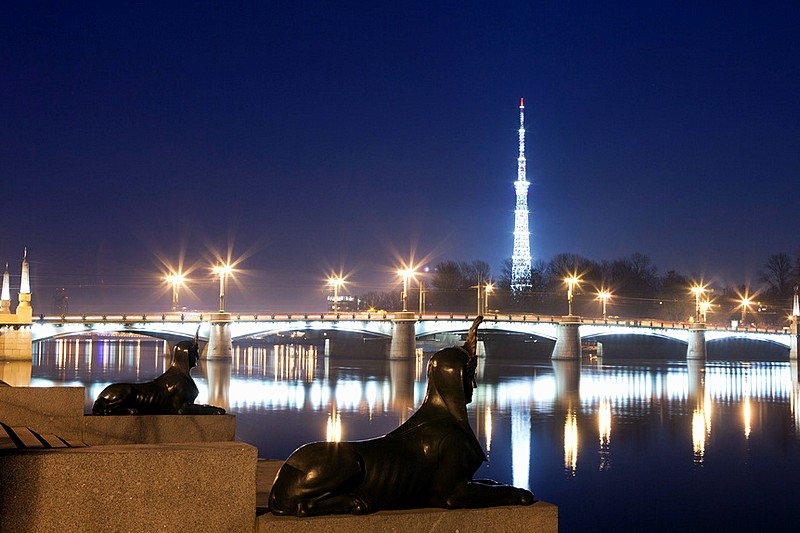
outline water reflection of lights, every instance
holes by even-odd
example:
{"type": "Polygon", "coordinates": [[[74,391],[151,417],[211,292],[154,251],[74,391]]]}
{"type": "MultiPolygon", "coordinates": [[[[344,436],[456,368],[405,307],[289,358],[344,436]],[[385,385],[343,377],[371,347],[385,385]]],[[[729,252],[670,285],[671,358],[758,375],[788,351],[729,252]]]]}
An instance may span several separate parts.
{"type": "Polygon", "coordinates": [[[699,464],[703,463],[705,450],[705,439],[706,435],[705,430],[705,421],[702,409],[694,409],[692,416],[692,439],[694,455],[694,462],[699,464]]]}
{"type": "MultiPolygon", "coordinates": [[[[277,380],[281,379],[294,380],[302,379],[308,382],[313,381],[317,363],[317,351],[315,346],[289,345],[275,345],[273,350],[274,378],[277,380]]],[[[253,368],[253,364],[249,364],[247,368],[253,368]]],[[[266,364],[260,368],[266,368],[266,364]]]]}
{"type": "Polygon", "coordinates": [[[790,407],[793,419],[795,433],[800,435],[800,376],[798,373],[798,362],[792,362],[791,367],[791,374],[788,379],[791,388],[790,401],[790,407]],[[793,379],[792,376],[796,376],[793,379]]]}
{"type": "MultiPolygon", "coordinates": [[[[705,363],[700,369],[700,380],[696,369],[678,364],[635,367],[627,366],[584,367],[573,403],[564,424],[564,468],[574,475],[577,469],[579,422],[591,432],[595,422],[599,443],[600,471],[610,468],[610,445],[612,416],[625,417],[643,410],[663,409],[668,416],[680,417],[685,429],[691,412],[692,445],[695,461],[702,464],[708,453],[714,407],[728,404],[723,413],[733,412],[746,438],[760,429],[754,403],[760,400],[784,400],[790,407],[796,433],[800,433],[800,387],[794,370],[785,363],[705,363]],[[580,410],[588,415],[578,420],[576,412],[580,410]]],[[[377,376],[364,379],[337,369],[336,360],[317,359],[317,350],[313,346],[296,345],[292,347],[271,345],[258,347],[236,347],[230,384],[230,407],[234,410],[310,410],[328,413],[335,429],[336,416],[347,418],[346,413],[364,413],[363,418],[400,413],[402,422],[419,405],[425,392],[424,362],[420,357],[410,362],[401,402],[397,400],[396,378],[377,369],[377,376]]],[[[531,421],[543,422],[561,405],[554,373],[538,371],[529,377],[517,376],[479,384],[469,413],[479,422],[475,427],[476,434],[483,436],[487,452],[511,445],[514,484],[527,487],[531,457],[531,421]]],[[[110,375],[118,368],[129,376],[135,370],[140,379],[151,379],[164,371],[170,360],[157,354],[162,342],[151,344],[132,339],[83,338],[50,340],[47,350],[39,348],[34,355],[34,364],[41,366],[55,362],[59,383],[64,384],[72,373],[87,373],[94,378],[110,375]]],[[[197,403],[206,403],[207,387],[199,372],[195,372],[195,380],[201,390],[197,403]]],[[[88,394],[95,398],[107,383],[88,384],[88,394]]],[[[33,378],[40,387],[41,378],[33,378]]]]}
{"type": "Polygon", "coordinates": [[[338,411],[334,408],[332,412],[328,415],[326,433],[326,438],[327,442],[340,442],[342,439],[342,426],[341,417],[338,411]]]}
{"type": "Polygon", "coordinates": [[[699,465],[703,463],[705,458],[705,447],[706,441],[711,432],[711,423],[712,405],[710,395],[706,389],[702,405],[694,409],[692,415],[692,441],[694,456],[694,462],[699,465]]]}
{"type": "Polygon", "coordinates": [[[599,470],[604,471],[609,470],[611,466],[610,453],[611,419],[612,421],[611,410],[611,405],[609,399],[605,399],[601,401],[598,412],[599,444],[599,453],[600,457],[599,470]]]}
{"type": "Polygon", "coordinates": [[[512,460],[512,471],[513,485],[517,487],[530,488],[529,476],[530,470],[531,434],[530,408],[525,405],[518,405],[511,408],[511,416],[512,430],[511,434],[512,460]]]}
{"type": "Polygon", "coordinates": [[[564,429],[564,467],[567,472],[574,476],[577,466],[579,440],[578,439],[578,433],[577,416],[575,411],[570,409],[567,414],[564,429]]]}
{"type": "Polygon", "coordinates": [[[375,381],[369,381],[365,387],[364,394],[366,402],[369,412],[370,419],[372,419],[374,412],[375,407],[377,404],[378,395],[377,384],[375,381]]]}
{"type": "MultiPolygon", "coordinates": [[[[609,368],[599,373],[581,374],[580,397],[582,403],[592,405],[597,403],[603,398],[610,398],[613,402],[637,400],[650,400],[655,397],[671,400],[687,399],[689,395],[689,377],[687,368],[667,368],[664,375],[647,370],[642,370],[636,373],[627,368],[615,372],[609,368]]],[[[747,366],[735,365],[722,365],[705,368],[704,376],[705,390],[714,400],[739,401],[746,397],[764,399],[776,399],[787,398],[792,390],[790,369],[784,364],[762,363],[747,366]]],[[[540,399],[550,394],[549,383],[538,383],[547,377],[543,376],[535,379],[534,390],[538,390],[540,399]]]]}
{"type": "Polygon", "coordinates": [[[486,450],[487,456],[491,452],[492,430],[492,412],[490,406],[486,406],[484,413],[484,433],[486,445],[486,450]]]}
{"type": "Polygon", "coordinates": [[[746,397],[743,403],[744,432],[745,438],[749,438],[751,431],[751,410],[750,401],[749,397],[746,397]]]}

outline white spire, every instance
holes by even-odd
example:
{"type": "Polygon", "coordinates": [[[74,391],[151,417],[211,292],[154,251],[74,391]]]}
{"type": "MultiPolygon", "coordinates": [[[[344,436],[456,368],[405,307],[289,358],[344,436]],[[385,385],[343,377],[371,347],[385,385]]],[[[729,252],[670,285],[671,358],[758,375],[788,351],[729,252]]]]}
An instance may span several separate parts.
{"type": "Polygon", "coordinates": [[[24,248],[24,256],[22,262],[21,272],[20,291],[19,289],[20,294],[31,294],[29,276],[29,267],[27,259],[27,248],[24,248]]]}
{"type": "Polygon", "coordinates": [[[794,286],[793,305],[792,315],[797,321],[797,317],[800,317],[800,300],[798,296],[798,286],[796,285],[794,286]]]}
{"type": "Polygon", "coordinates": [[[10,302],[11,299],[10,294],[10,277],[8,267],[8,263],[6,263],[5,268],[3,275],[2,288],[2,292],[0,292],[0,300],[6,302],[10,302]]]}
{"type": "Polygon", "coordinates": [[[527,194],[530,183],[527,179],[526,174],[525,141],[524,114],[524,99],[520,98],[519,154],[518,159],[518,177],[515,183],[516,197],[514,236],[514,245],[512,259],[511,291],[517,292],[530,286],[531,256],[530,251],[529,214],[527,204],[527,194]]]}

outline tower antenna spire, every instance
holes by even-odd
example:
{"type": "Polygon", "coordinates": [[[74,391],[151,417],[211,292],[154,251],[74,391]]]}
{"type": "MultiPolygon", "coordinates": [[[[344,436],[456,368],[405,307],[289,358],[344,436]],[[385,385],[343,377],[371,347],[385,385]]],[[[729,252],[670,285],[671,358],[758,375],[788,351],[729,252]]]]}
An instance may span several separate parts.
{"type": "Polygon", "coordinates": [[[529,214],[527,203],[527,195],[530,184],[526,176],[525,139],[524,116],[524,98],[520,98],[519,114],[520,116],[519,137],[518,174],[515,184],[516,200],[514,235],[514,244],[512,258],[511,288],[513,294],[518,294],[531,286],[531,258],[530,247],[529,214]]]}

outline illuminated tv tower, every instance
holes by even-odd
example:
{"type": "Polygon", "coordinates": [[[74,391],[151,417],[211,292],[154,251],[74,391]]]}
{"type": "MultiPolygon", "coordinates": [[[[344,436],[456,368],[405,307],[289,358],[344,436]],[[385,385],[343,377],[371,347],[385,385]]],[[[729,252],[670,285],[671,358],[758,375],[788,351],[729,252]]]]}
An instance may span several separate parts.
{"type": "Polygon", "coordinates": [[[518,293],[531,286],[531,258],[530,247],[529,214],[527,203],[527,194],[530,184],[526,176],[524,113],[524,98],[520,98],[519,152],[518,163],[518,177],[515,183],[516,197],[514,236],[514,243],[512,259],[511,288],[513,293],[518,293]]]}

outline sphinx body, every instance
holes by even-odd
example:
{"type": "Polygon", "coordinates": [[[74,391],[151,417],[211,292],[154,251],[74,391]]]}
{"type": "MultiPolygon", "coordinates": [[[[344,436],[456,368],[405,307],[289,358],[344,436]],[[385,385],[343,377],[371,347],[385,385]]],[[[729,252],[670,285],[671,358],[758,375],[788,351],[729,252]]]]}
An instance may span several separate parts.
{"type": "Polygon", "coordinates": [[[103,390],[94,403],[92,413],[96,415],[175,414],[224,414],[226,410],[214,406],[193,404],[199,391],[190,373],[191,368],[195,367],[199,358],[197,340],[193,341],[181,341],[174,347],[172,364],[166,372],[152,381],[143,383],[118,383],[110,385],[103,390]]]}
{"type": "Polygon", "coordinates": [[[417,412],[401,426],[383,437],[362,441],[333,443],[323,442],[311,443],[298,448],[278,471],[269,498],[269,506],[272,513],[302,516],[341,513],[362,514],[384,509],[403,509],[427,507],[459,508],[530,504],[535,500],[529,491],[488,480],[473,480],[472,476],[486,458],[468,422],[466,404],[471,401],[476,363],[475,352],[476,332],[480,317],[473,324],[464,347],[447,348],[434,354],[428,366],[428,388],[425,400],[417,412]]]}

